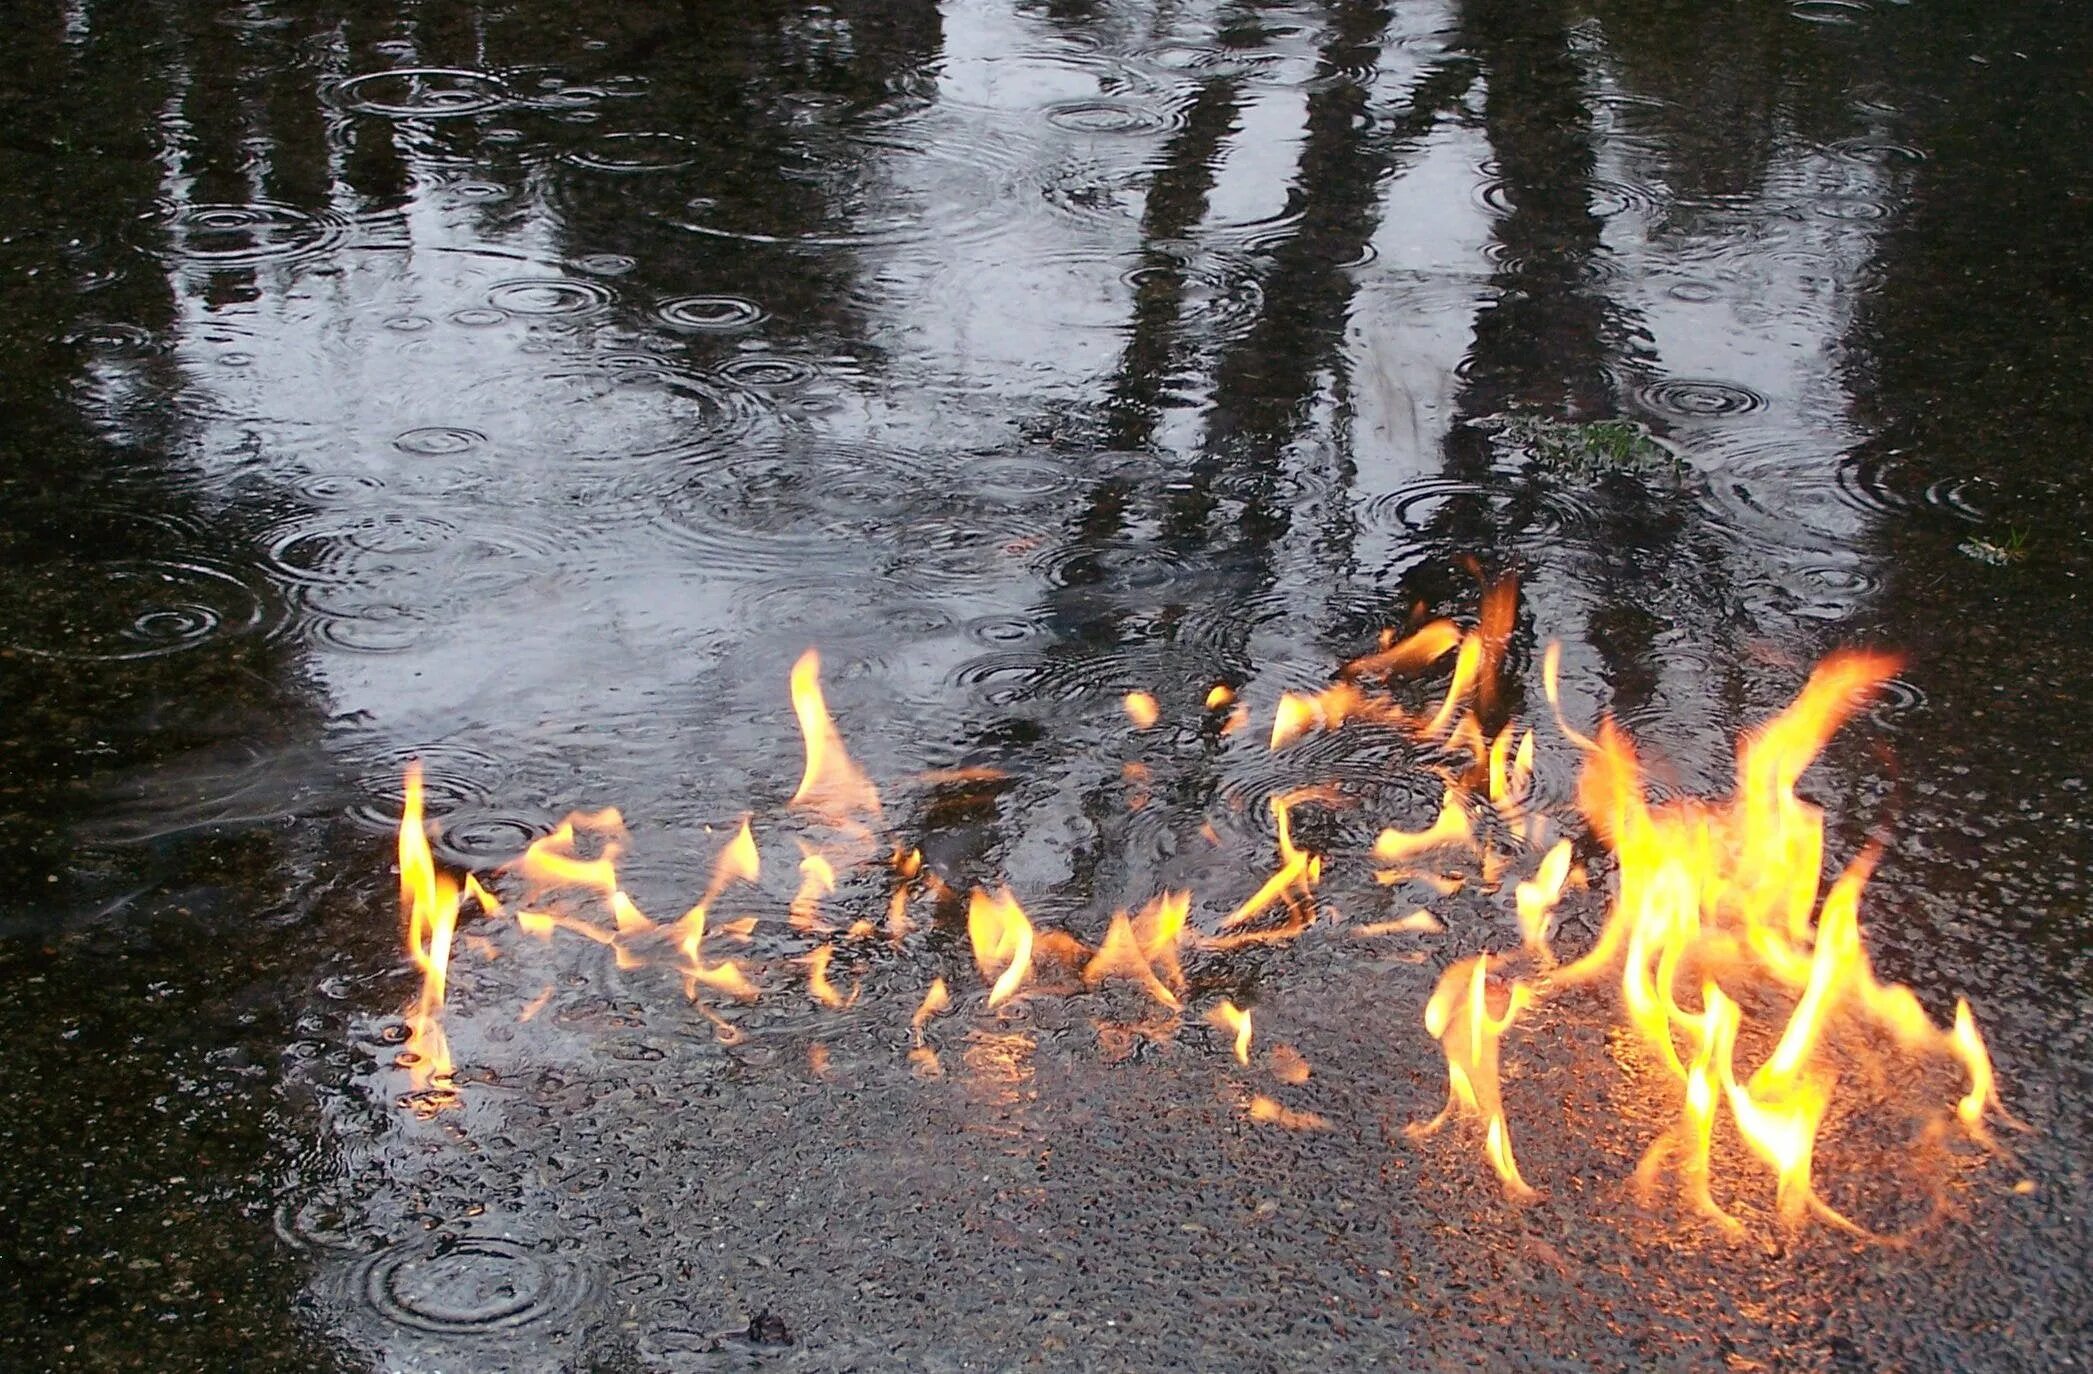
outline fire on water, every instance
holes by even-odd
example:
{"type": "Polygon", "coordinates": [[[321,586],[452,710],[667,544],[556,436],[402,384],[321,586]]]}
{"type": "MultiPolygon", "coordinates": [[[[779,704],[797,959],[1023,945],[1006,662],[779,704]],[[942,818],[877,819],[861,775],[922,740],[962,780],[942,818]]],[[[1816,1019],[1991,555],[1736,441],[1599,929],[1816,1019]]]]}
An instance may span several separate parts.
{"type": "MultiPolygon", "coordinates": [[[[1858,904],[1878,853],[1872,846],[1826,883],[1824,813],[1794,789],[1828,740],[1898,667],[1889,655],[1845,650],[1824,659],[1789,708],[1741,739],[1734,796],[1649,803],[1633,742],[1610,718],[1588,737],[1562,719],[1556,645],[1544,657],[1544,686],[1561,733],[1583,756],[1577,804],[1592,837],[1614,858],[1607,915],[1591,948],[1563,963],[1552,945],[1556,906],[1587,874],[1530,799],[1536,736],[1508,719],[1499,676],[1517,611],[1509,578],[1486,590],[1476,626],[1431,620],[1344,667],[1321,693],[1284,693],[1275,707],[1270,749],[1357,721],[1403,732],[1432,754],[1446,786],[1437,820],[1421,831],[1382,830],[1370,851],[1379,883],[1495,892],[1509,876],[1521,944],[1514,952],[1465,958],[1445,970],[1423,1014],[1447,1059],[1445,1108],[1410,1132],[1423,1137],[1460,1118],[1475,1122],[1487,1161],[1513,1198],[1535,1195],[1519,1166],[1499,1081],[1506,1036],[1566,990],[1613,980],[1632,1040],[1669,1074],[1675,1119],[1646,1149],[1634,1180],[1645,1196],[1669,1175],[1689,1205],[1731,1233],[1742,1226],[1716,1198],[1713,1177],[1718,1136],[1728,1131],[1771,1173],[1777,1216],[1792,1226],[1813,1216],[1858,1232],[1813,1186],[1813,1157],[1834,1103],[1849,1030],[1880,1032],[1904,1056],[1952,1063],[1965,1089],[1942,1113],[1983,1146],[2003,1113],[1988,1052],[1966,1000],[1943,1028],[1907,988],[1877,979],[1861,938],[1858,904]],[[1445,694],[1431,709],[1405,707],[1393,687],[1453,656],[1445,694]],[[1772,1046],[1746,1066],[1743,1045],[1772,1046]]],[[[453,938],[465,904],[548,942],[561,931],[609,948],[621,968],[663,963],[680,974],[686,994],[730,1039],[739,1033],[706,1004],[712,996],[756,1000],[758,977],[716,946],[749,938],[756,921],[714,915],[728,889],[759,880],[761,857],[747,818],[717,851],[704,895],[672,922],[649,917],[622,887],[617,866],[629,840],[617,810],[576,813],[503,868],[502,894],[440,872],[431,856],[419,766],[409,768],[397,849],[409,955],[423,977],[401,1056],[419,1106],[439,1111],[456,1097],[443,1012],[453,938]]],[[[1161,892],[1140,911],[1115,913],[1096,947],[1033,923],[1008,887],[968,895],[964,920],[988,1008],[1112,982],[1134,989],[1174,1018],[1188,998],[1185,953],[1284,943],[1337,918],[1314,899],[1327,857],[1297,844],[1289,819],[1299,804],[1336,801],[1331,789],[1307,787],[1271,801],[1279,857],[1271,873],[1207,934],[1194,927],[1190,893],[1161,892]]],[[[907,940],[920,902],[948,911],[960,899],[912,848],[882,837],[879,793],[850,758],[821,693],[818,657],[810,650],[791,671],[790,696],[806,747],[805,773],[790,803],[825,841],[799,840],[799,890],[789,907],[807,997],[834,1010],[856,1003],[829,974],[839,941],[907,940]],[[890,888],[883,910],[839,926],[825,910],[841,868],[884,869],[890,888]]],[[[953,1002],[939,977],[913,1012],[911,1061],[928,1077],[940,1072],[924,1026],[953,1002]]],[[[1223,999],[1201,1012],[1244,1066],[1251,1064],[1252,1014],[1223,999]]],[[[1446,923],[1424,909],[1350,929],[1355,938],[1441,934],[1446,923]]],[[[1250,1120],[1324,1130],[1323,1118],[1248,1097],[1250,1120]]],[[[1204,700],[1225,735],[1247,720],[1232,688],[1217,685],[1204,700]]],[[[1137,730],[1154,728],[1162,712],[1154,696],[1135,692],[1123,704],[1137,730]]],[[[1273,1073],[1294,1084],[1308,1076],[1300,1056],[1280,1045],[1270,1051],[1273,1073]]],[[[1145,770],[1129,765],[1130,806],[1145,804],[1145,770]]]]}

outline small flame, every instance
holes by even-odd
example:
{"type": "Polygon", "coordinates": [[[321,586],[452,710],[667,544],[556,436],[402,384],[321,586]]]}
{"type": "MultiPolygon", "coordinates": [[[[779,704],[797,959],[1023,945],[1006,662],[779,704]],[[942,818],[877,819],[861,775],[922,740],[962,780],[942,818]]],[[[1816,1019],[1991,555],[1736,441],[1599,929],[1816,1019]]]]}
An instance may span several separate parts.
{"type": "Polygon", "coordinates": [[[1277,704],[1269,747],[1275,751],[1312,732],[1336,729],[1349,718],[1400,719],[1400,713],[1395,707],[1374,702],[1349,683],[1340,682],[1313,694],[1284,692],[1277,704]]]}
{"type": "Polygon", "coordinates": [[[1006,885],[992,895],[976,887],[969,901],[968,929],[977,965],[984,979],[993,981],[987,1005],[994,1009],[1011,998],[1030,976],[1035,935],[1033,926],[1006,885]]]}
{"type": "Polygon", "coordinates": [[[1515,889],[1515,902],[1522,937],[1528,949],[1552,962],[1547,929],[1549,918],[1560,899],[1569,873],[1572,849],[1569,839],[1558,840],[1547,854],[1533,877],[1520,882],[1515,889]]]}
{"type": "Polygon", "coordinates": [[[1465,804],[1455,788],[1449,787],[1443,792],[1441,809],[1433,824],[1425,830],[1413,833],[1384,828],[1376,838],[1372,849],[1377,860],[1391,864],[1432,852],[1455,847],[1473,847],[1474,831],[1465,804]]]}
{"type": "Polygon", "coordinates": [[[677,921],[668,934],[684,956],[683,974],[687,996],[695,1001],[700,984],[742,1000],[754,1000],[758,991],[732,959],[708,965],[701,954],[706,935],[711,904],[732,883],[754,883],[760,878],[760,862],[748,818],[744,818],[735,834],[715,861],[713,874],[704,896],[677,921]]]}
{"type": "Polygon", "coordinates": [[[1401,917],[1367,924],[1356,927],[1351,932],[1354,937],[1362,938],[1401,933],[1442,934],[1446,928],[1443,922],[1429,911],[1421,907],[1401,917]]]}
{"type": "Polygon", "coordinates": [[[401,898],[408,919],[407,946],[410,957],[422,974],[422,985],[415,1004],[407,1015],[408,1037],[402,1056],[408,1066],[413,1091],[447,1093],[454,1069],[443,1017],[450,954],[458,915],[460,892],[453,880],[436,869],[429,846],[424,816],[422,769],[417,760],[406,768],[403,814],[397,834],[401,898]]]}
{"type": "Polygon", "coordinates": [[[835,871],[828,858],[802,841],[800,845],[803,856],[800,864],[801,884],[789,907],[790,920],[795,928],[805,933],[829,929],[820,912],[820,902],[834,893],[836,886],[835,871]]]}
{"type": "Polygon", "coordinates": [[[820,684],[820,658],[811,648],[795,663],[790,676],[790,695],[804,741],[806,761],[802,779],[789,804],[804,809],[839,829],[862,830],[881,816],[877,791],[848,755],[827,708],[820,684]]]}
{"type": "Polygon", "coordinates": [[[1420,672],[1457,647],[1463,636],[1453,621],[1437,618],[1399,641],[1384,643],[1384,647],[1375,653],[1350,661],[1340,671],[1340,677],[1346,680],[1389,677],[1420,672]]]}
{"type": "Polygon", "coordinates": [[[908,904],[913,892],[918,875],[922,873],[923,861],[920,849],[903,850],[897,846],[892,857],[891,865],[899,880],[889,899],[886,921],[886,930],[889,939],[898,946],[913,927],[908,915],[908,904]]]}
{"type": "Polygon", "coordinates": [[[1137,728],[1146,729],[1156,725],[1160,715],[1159,706],[1155,697],[1143,690],[1127,693],[1123,700],[1123,707],[1128,717],[1137,728]]]}
{"type": "Polygon", "coordinates": [[[810,997],[819,1004],[832,1010],[846,1009],[856,1001],[859,992],[855,987],[847,998],[840,994],[829,979],[827,970],[835,952],[832,944],[824,944],[809,952],[805,961],[808,969],[807,984],[810,997]]]}
{"type": "Polygon", "coordinates": [[[1230,1000],[1224,999],[1208,1012],[1209,1022],[1233,1037],[1233,1053],[1238,1063],[1247,1066],[1252,1039],[1252,1021],[1250,1012],[1239,1008],[1230,1000]]]}
{"type": "Polygon", "coordinates": [[[1328,1121],[1317,1113],[1289,1109],[1268,1096],[1260,1094],[1252,1096],[1247,1106],[1247,1113],[1252,1120],[1260,1123],[1277,1125],[1288,1130],[1304,1132],[1321,1132],[1329,1129],[1328,1121]]]}
{"type": "Polygon", "coordinates": [[[1532,991],[1524,984],[1512,983],[1502,1012],[1493,1015],[1489,1010],[1488,956],[1476,956],[1452,965],[1443,975],[1426,1007],[1426,1029],[1441,1042],[1448,1063],[1449,1091],[1447,1104],[1436,1119],[1412,1130],[1419,1135],[1433,1133],[1455,1115],[1480,1119],[1484,1128],[1485,1154],[1510,1196],[1523,1199],[1536,1195],[1520,1174],[1513,1152],[1499,1089],[1500,1041],[1532,999],[1532,991]]]}
{"type": "Polygon", "coordinates": [[[1204,697],[1204,707],[1210,711],[1217,710],[1232,705],[1236,699],[1235,691],[1226,684],[1215,684],[1204,697]]]}
{"type": "Polygon", "coordinates": [[[1149,904],[1136,919],[1122,911],[1114,914],[1103,941],[1082,970],[1083,983],[1092,986],[1111,978],[1133,982],[1159,1003],[1176,1010],[1181,1002],[1170,984],[1183,984],[1176,953],[1189,911],[1189,893],[1166,893],[1149,904]]]}
{"type": "Polygon", "coordinates": [[[944,978],[935,978],[911,1019],[912,1047],[909,1060],[924,1077],[942,1077],[943,1069],[936,1051],[927,1044],[925,1030],[926,1023],[949,1008],[950,998],[944,978]]]}
{"type": "Polygon", "coordinates": [[[1271,798],[1280,865],[1270,878],[1221,923],[1224,931],[1251,921],[1277,903],[1286,905],[1290,919],[1278,929],[1210,940],[1209,944],[1222,948],[1231,943],[1266,942],[1292,937],[1314,923],[1313,889],[1320,878],[1322,857],[1296,847],[1291,836],[1291,807],[1304,799],[1323,799],[1326,794],[1318,789],[1301,789],[1271,798]]]}

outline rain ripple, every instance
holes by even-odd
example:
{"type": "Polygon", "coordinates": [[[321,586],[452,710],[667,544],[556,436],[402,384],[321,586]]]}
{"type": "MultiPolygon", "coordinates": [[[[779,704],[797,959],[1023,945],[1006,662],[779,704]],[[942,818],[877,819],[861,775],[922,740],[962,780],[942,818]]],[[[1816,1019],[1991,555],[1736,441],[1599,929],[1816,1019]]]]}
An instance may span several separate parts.
{"type": "Polygon", "coordinates": [[[469,69],[430,67],[408,67],[359,74],[346,78],[332,89],[332,99],[346,111],[406,119],[454,118],[498,109],[511,102],[511,94],[499,76],[469,69]]]}
{"type": "Polygon", "coordinates": [[[0,646],[13,653],[78,662],[115,662],[159,657],[263,630],[273,619],[270,599],[234,572],[202,559],[119,558],[90,562],[62,559],[13,571],[0,604],[0,646]]]}
{"type": "Polygon", "coordinates": [[[347,215],[331,210],[308,212],[282,203],[256,202],[248,204],[197,204],[175,207],[158,218],[169,253],[181,261],[213,269],[245,268],[322,256],[340,247],[348,238],[352,223],[347,215]]]}
{"type": "Polygon", "coordinates": [[[445,1235],[411,1241],[382,1250],[357,1268],[362,1297],[379,1316],[399,1326],[434,1335],[460,1336],[500,1334],[511,1341],[527,1330],[538,1340],[583,1321],[597,1297],[591,1275],[570,1256],[500,1238],[445,1235]]]}

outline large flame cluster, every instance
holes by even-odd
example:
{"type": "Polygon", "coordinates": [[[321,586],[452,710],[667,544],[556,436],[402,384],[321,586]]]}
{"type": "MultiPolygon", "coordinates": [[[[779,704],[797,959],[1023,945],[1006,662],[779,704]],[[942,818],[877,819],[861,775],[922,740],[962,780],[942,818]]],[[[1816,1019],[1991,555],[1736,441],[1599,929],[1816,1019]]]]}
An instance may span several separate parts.
{"type": "MultiPolygon", "coordinates": [[[[1857,1027],[1885,1032],[1902,1054],[1952,1061],[1967,1084],[1951,1115],[1972,1138],[1987,1143],[2000,1110],[1990,1060],[1966,1001],[1943,1030],[1907,988],[1877,980],[1861,941],[1857,906],[1876,853],[1862,853],[1825,887],[1824,814],[1796,793],[1796,783],[1835,731],[1896,668],[1886,655],[1842,651],[1824,660],[1790,708],[1742,739],[1734,797],[1650,804],[1632,742],[1611,719],[1587,737],[1562,720],[1555,645],[1544,656],[1544,682],[1562,735],[1583,755],[1577,802],[1592,837],[1613,856],[1612,894],[1598,939],[1567,964],[1553,950],[1555,910],[1567,891],[1588,881],[1571,842],[1532,801],[1536,735],[1510,718],[1501,672],[1516,620],[1516,587],[1509,578],[1486,588],[1475,625],[1426,620],[1343,667],[1319,693],[1284,693],[1274,707],[1270,749],[1358,721],[1407,734],[1424,751],[1445,784],[1437,819],[1421,830],[1382,829],[1369,852],[1376,882],[1429,899],[1471,886],[1488,894],[1509,884],[1521,942],[1515,951],[1462,959],[1444,971],[1423,1018],[1447,1057],[1448,1103],[1417,1135],[1464,1117],[1478,1123],[1485,1157],[1511,1196],[1528,1197],[1499,1086],[1503,1040],[1535,1007],[1567,990],[1617,977],[1622,1014],[1641,1050],[1667,1070],[1676,1090],[1676,1120],[1649,1146],[1635,1180],[1645,1192],[1669,1171],[1692,1206],[1732,1232],[1740,1226],[1710,1187],[1718,1133],[1727,1128],[1773,1173],[1778,1216],[1792,1225],[1813,1215],[1856,1231],[1812,1186],[1812,1160],[1833,1099],[1844,1038],[1857,1027]],[[1396,686],[1453,657],[1445,692],[1423,706],[1407,703],[1396,686]],[[1777,1034],[1750,1019],[1770,1003],[1781,1006],[1777,1034]],[[1747,1070],[1740,1046],[1764,1039],[1772,1048],[1747,1070]]],[[[1190,892],[1160,892],[1140,910],[1114,912],[1094,947],[1061,930],[1037,928],[1008,886],[957,893],[910,847],[883,835],[879,791],[851,759],[823,698],[817,655],[810,649],[791,670],[790,693],[807,760],[790,806],[819,842],[797,836],[799,887],[788,908],[805,996],[839,1011],[858,1000],[829,975],[840,941],[903,941],[942,911],[963,916],[988,1011],[1028,996],[1072,994],[1116,982],[1176,1018],[1187,1000],[1186,955],[1287,942],[1336,915],[1315,898],[1327,858],[1295,840],[1292,812],[1305,803],[1338,804],[1332,789],[1305,786],[1271,799],[1277,863],[1251,894],[1201,930],[1190,892]],[[839,924],[826,908],[844,870],[884,872],[884,910],[839,924]]],[[[762,857],[747,817],[719,843],[702,896],[672,921],[647,915],[622,886],[618,866],[631,841],[616,809],[574,813],[483,883],[442,874],[431,856],[419,768],[410,768],[397,846],[409,955],[422,976],[400,1059],[419,1107],[439,1111],[456,1097],[443,1011],[452,945],[462,910],[548,941],[564,933],[608,948],[620,967],[669,966],[688,997],[729,1039],[739,1034],[711,1005],[716,998],[754,1001],[766,974],[721,948],[751,940],[757,919],[716,915],[730,889],[759,881],[762,857]]],[[[911,1059],[926,1076],[941,1070],[924,1028],[954,1004],[945,978],[934,979],[911,1015],[911,1059]]],[[[1252,1062],[1252,1012],[1223,999],[1202,1012],[1240,1063],[1252,1062]]],[[[1440,934],[1443,921],[1420,904],[1405,914],[1348,927],[1357,938],[1440,934]]],[[[1319,1130],[1323,1119],[1255,1094],[1243,1102],[1251,1120],[1319,1130]]],[[[1232,687],[1214,686],[1204,705],[1228,734],[1249,721],[1232,687]]],[[[1133,692],[1123,706],[1137,731],[1160,721],[1156,698],[1133,692]]],[[[1282,1045],[1267,1053],[1281,1082],[1303,1082],[1307,1064],[1282,1045]]],[[[1129,764],[1130,804],[1141,805],[1142,768],[1129,764]]]]}

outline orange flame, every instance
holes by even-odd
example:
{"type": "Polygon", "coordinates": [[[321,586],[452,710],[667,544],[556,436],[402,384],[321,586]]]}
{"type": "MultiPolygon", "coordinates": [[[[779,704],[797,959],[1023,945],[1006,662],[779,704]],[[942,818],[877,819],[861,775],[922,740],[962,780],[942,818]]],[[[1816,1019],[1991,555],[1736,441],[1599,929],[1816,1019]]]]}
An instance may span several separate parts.
{"type": "Polygon", "coordinates": [[[1224,931],[1251,921],[1278,902],[1285,905],[1290,915],[1287,921],[1276,929],[1212,938],[1207,944],[1221,949],[1237,943],[1261,943],[1290,938],[1308,928],[1314,921],[1312,890],[1321,876],[1322,856],[1298,848],[1291,839],[1291,806],[1301,801],[1327,795],[1319,789],[1301,789],[1271,798],[1280,866],[1268,880],[1221,923],[1224,931]]]}
{"type": "Polygon", "coordinates": [[[1260,1094],[1252,1096],[1247,1105],[1247,1113],[1252,1120],[1260,1123],[1277,1125],[1288,1131],[1318,1132],[1330,1129],[1327,1120],[1316,1113],[1289,1109],[1268,1096],[1260,1094]]]}
{"type": "Polygon", "coordinates": [[[878,820],[881,807],[876,789],[852,761],[828,712],[819,679],[820,658],[811,648],[795,663],[790,676],[790,695],[804,742],[806,761],[802,779],[789,804],[808,811],[839,829],[862,830],[878,820]]]}
{"type": "MultiPolygon", "coordinates": [[[[1876,858],[1871,849],[1847,866],[1820,899],[1825,843],[1823,812],[1795,794],[1796,783],[1833,734],[1898,665],[1886,655],[1849,651],[1827,657],[1787,709],[1744,739],[1739,747],[1737,793],[1726,805],[1687,800],[1648,806],[1632,744],[1611,719],[1591,739],[1569,732],[1588,749],[1578,799],[1594,831],[1617,855],[1617,889],[1600,937],[1588,953],[1541,985],[1513,980],[1503,1013],[1488,1012],[1484,961],[1468,960],[1447,972],[1427,1009],[1427,1029],[1442,1040],[1449,1066],[1450,1106],[1484,1119],[1490,1162],[1509,1187],[1522,1191],[1497,1090],[1497,1043],[1526,1006],[1557,989],[1595,980],[1617,968],[1623,1009],[1634,1032],[1682,1088],[1680,1119],[1646,1152],[1636,1178],[1645,1189],[1674,1160],[1682,1193],[1694,1208],[1734,1231],[1736,1224],[1713,1198],[1708,1175],[1712,1138],[1723,1119],[1775,1176],[1777,1213],[1790,1226],[1812,1215],[1858,1231],[1815,1193],[1813,1155],[1835,1089],[1829,1037],[1840,1018],[1854,1017],[1882,1029],[1905,1051],[1949,1057],[1962,1067],[1970,1086],[1953,1111],[1973,1137],[1986,1140],[1986,1111],[1999,1114],[1993,1069],[1966,1003],[1958,1003],[1953,1029],[1936,1027],[1907,987],[1878,982],[1861,940],[1857,906],[1876,858]],[[1742,1076],[1734,1063],[1745,1006],[1760,1003],[1767,988],[1794,999],[1767,1058],[1742,1076]]],[[[1527,946],[1546,954],[1545,923],[1570,869],[1567,842],[1559,842],[1517,897],[1527,946]]],[[[1543,671],[1559,716],[1552,645],[1543,671]]]]}
{"type": "Polygon", "coordinates": [[[1135,691],[1126,694],[1123,700],[1123,707],[1130,720],[1137,728],[1146,729],[1156,725],[1160,712],[1156,698],[1147,692],[1135,691]]]}
{"type": "Polygon", "coordinates": [[[1103,941],[1082,970],[1083,983],[1092,986],[1111,978],[1133,982],[1155,1000],[1175,1010],[1181,1003],[1170,985],[1183,983],[1175,952],[1189,913],[1189,893],[1167,893],[1151,902],[1138,917],[1130,919],[1124,911],[1114,914],[1103,941]]]}
{"type": "Polygon", "coordinates": [[[934,979],[911,1019],[912,1048],[909,1057],[919,1074],[925,1077],[942,1077],[943,1069],[936,1051],[926,1043],[925,1026],[930,1019],[948,1009],[950,998],[944,978],[934,979]]]}
{"type": "Polygon", "coordinates": [[[713,873],[704,896],[677,921],[668,934],[686,959],[682,968],[687,996],[695,1001],[700,984],[743,1000],[752,1000],[758,995],[755,987],[731,959],[708,965],[700,953],[707,933],[710,906],[730,883],[754,883],[760,878],[760,862],[748,819],[744,818],[736,834],[716,858],[713,873]]]}
{"type": "Polygon", "coordinates": [[[832,1010],[846,1009],[857,1001],[858,991],[855,987],[847,998],[840,994],[829,979],[827,970],[835,952],[832,944],[823,944],[809,953],[805,961],[808,969],[807,984],[810,997],[819,1004],[832,1010]]]}
{"type": "Polygon", "coordinates": [[[1420,672],[1457,647],[1463,635],[1451,620],[1439,619],[1428,623],[1401,640],[1392,642],[1392,635],[1384,635],[1384,647],[1377,652],[1351,661],[1340,669],[1339,675],[1341,679],[1383,678],[1420,672]]]}
{"type": "Polygon", "coordinates": [[[1441,809],[1433,824],[1425,830],[1411,833],[1385,828],[1376,838],[1373,849],[1376,859],[1391,864],[1423,854],[1454,847],[1471,847],[1474,841],[1474,833],[1466,807],[1455,789],[1450,787],[1443,791],[1441,809]]]}

